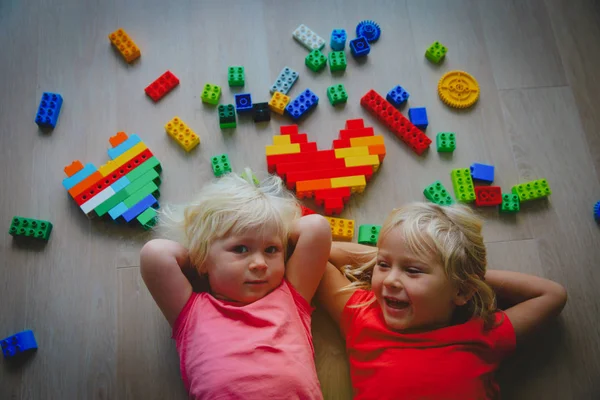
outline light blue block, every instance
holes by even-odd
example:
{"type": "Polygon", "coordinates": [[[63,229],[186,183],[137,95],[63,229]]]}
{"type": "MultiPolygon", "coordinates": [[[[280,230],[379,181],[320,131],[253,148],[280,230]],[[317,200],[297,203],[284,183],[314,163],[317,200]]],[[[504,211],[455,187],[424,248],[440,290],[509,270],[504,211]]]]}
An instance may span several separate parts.
{"type": "Polygon", "coordinates": [[[118,192],[131,183],[129,179],[125,176],[124,176],[118,180],[111,185],[111,187],[115,192],[116,193],[118,192]]]}
{"type": "Polygon", "coordinates": [[[133,134],[128,137],[129,138],[117,146],[108,150],[108,156],[113,160],[127,151],[133,147],[137,144],[141,142],[141,139],[135,134],[133,134]]]}
{"type": "Polygon", "coordinates": [[[123,213],[127,211],[128,207],[127,209],[126,205],[122,202],[116,206],[112,208],[109,212],[109,214],[113,220],[115,220],[119,218],[123,213]]]}
{"type": "Polygon", "coordinates": [[[76,185],[97,171],[96,167],[92,163],[87,163],[84,168],[76,173],[70,177],[63,179],[63,185],[66,190],[69,190],[76,185]]]}

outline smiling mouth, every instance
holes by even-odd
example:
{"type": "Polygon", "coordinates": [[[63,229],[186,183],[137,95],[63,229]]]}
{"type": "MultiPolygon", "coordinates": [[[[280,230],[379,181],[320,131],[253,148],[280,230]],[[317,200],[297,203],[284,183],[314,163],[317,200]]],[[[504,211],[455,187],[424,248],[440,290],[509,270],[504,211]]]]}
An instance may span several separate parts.
{"type": "Polygon", "coordinates": [[[410,306],[410,302],[403,301],[390,297],[384,297],[387,306],[393,309],[397,309],[400,310],[405,309],[410,306]]]}

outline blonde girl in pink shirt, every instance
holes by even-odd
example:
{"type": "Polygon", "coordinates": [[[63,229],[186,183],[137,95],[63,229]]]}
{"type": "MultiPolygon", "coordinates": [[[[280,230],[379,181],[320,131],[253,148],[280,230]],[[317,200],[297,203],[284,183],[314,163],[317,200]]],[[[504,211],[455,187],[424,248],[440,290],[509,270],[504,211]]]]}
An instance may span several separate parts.
{"type": "Polygon", "coordinates": [[[311,301],[326,267],[331,245],[331,234],[328,221],[318,214],[300,218],[300,209],[294,196],[284,188],[279,177],[271,176],[258,185],[235,174],[229,174],[205,186],[196,199],[186,206],[168,210],[163,219],[177,241],[158,239],[149,241],[141,250],[140,259],[141,274],[154,299],[171,326],[179,355],[182,378],[191,398],[212,399],[321,399],[322,395],[316,373],[311,332],[311,301]],[[194,267],[201,276],[207,278],[209,291],[195,293],[184,272],[194,267]]]}

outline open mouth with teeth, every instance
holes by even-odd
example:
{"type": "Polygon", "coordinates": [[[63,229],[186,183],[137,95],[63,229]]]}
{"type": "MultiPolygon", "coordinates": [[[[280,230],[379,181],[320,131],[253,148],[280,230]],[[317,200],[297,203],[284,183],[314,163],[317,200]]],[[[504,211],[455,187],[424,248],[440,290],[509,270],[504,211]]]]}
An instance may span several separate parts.
{"type": "Polygon", "coordinates": [[[404,301],[399,300],[391,297],[384,297],[387,306],[394,309],[400,309],[398,310],[404,309],[410,306],[410,302],[404,301]]]}

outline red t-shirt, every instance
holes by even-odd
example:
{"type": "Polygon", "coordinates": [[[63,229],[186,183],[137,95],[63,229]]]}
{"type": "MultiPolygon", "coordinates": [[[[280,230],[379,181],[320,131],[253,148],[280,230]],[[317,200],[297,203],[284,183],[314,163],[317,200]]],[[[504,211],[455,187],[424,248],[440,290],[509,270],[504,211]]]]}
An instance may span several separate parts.
{"type": "Polygon", "coordinates": [[[494,373],[502,359],[514,350],[516,342],[514,329],[506,314],[500,311],[495,314],[497,325],[484,332],[482,319],[474,318],[465,323],[422,333],[405,334],[390,330],[386,325],[381,309],[377,302],[367,306],[356,308],[348,307],[369,301],[375,295],[371,291],[357,290],[348,301],[343,312],[341,322],[342,329],[346,333],[346,343],[350,366],[351,379],[356,399],[453,399],[462,400],[499,398],[499,387],[494,378],[494,373]]]}

